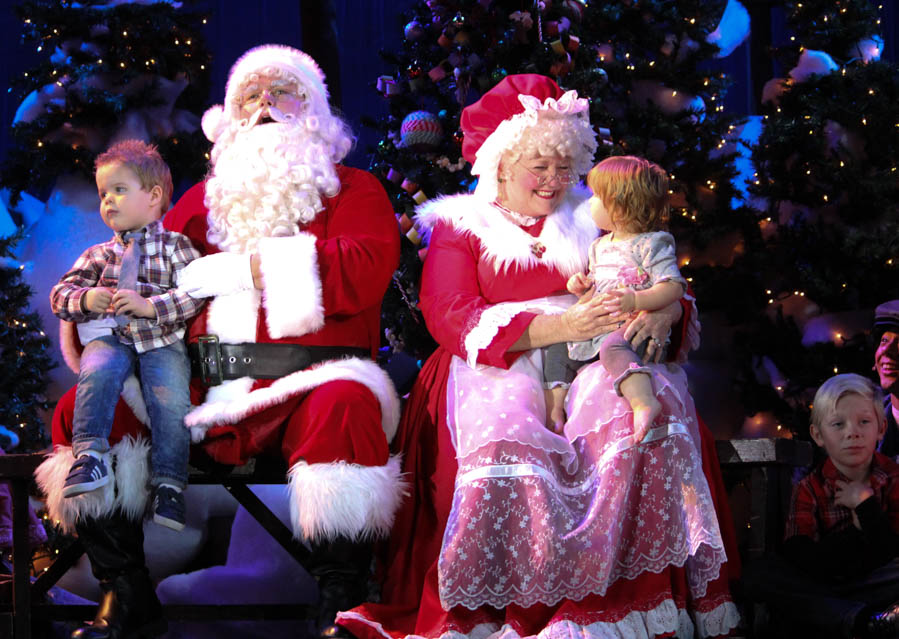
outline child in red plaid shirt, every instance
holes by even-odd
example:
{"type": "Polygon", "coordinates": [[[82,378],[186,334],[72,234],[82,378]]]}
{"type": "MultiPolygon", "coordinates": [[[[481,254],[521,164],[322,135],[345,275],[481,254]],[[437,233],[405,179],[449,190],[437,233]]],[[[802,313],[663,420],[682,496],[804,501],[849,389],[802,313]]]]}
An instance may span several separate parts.
{"type": "Polygon", "coordinates": [[[183,338],[186,321],[198,313],[203,302],[175,289],[180,271],[200,254],[185,236],[164,229],[160,218],[168,208],[173,190],[170,170],[155,148],[133,139],[116,144],[96,159],[96,178],[101,204],[100,217],[116,233],[112,239],[87,249],[51,291],[51,308],[61,319],[83,324],[105,318],[110,326],[85,344],[81,357],[73,423],[73,461],[62,495],[72,497],[110,486],[107,454],[115,407],[126,379],[135,372],[139,375],[152,433],[151,455],[154,521],[179,531],[185,524],[185,510],[182,492],[186,485],[189,433],[182,420],[190,408],[189,392],[190,366],[183,338]]]}
{"type": "Polygon", "coordinates": [[[875,449],[885,430],[881,390],[869,380],[853,373],[833,376],[820,387],[814,399],[810,432],[814,441],[826,451],[828,457],[794,488],[783,550],[784,560],[768,559],[749,567],[745,576],[747,592],[752,598],[766,601],[795,627],[789,629],[790,636],[829,637],[899,637],[899,465],[875,449]]]}

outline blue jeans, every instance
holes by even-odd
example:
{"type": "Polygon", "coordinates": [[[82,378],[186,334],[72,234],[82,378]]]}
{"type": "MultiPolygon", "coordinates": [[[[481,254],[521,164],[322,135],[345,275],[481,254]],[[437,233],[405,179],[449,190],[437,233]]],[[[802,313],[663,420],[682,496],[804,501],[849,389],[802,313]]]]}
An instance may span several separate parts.
{"type": "Polygon", "coordinates": [[[152,484],[168,483],[185,488],[187,481],[187,465],[190,441],[189,432],[184,425],[184,418],[190,408],[189,390],[190,370],[186,349],[183,340],[139,354],[132,344],[122,344],[114,334],[91,340],[82,353],[73,419],[73,453],[76,457],[88,450],[104,453],[109,450],[108,438],[111,431],[115,408],[125,381],[132,372],[137,371],[149,417],[152,435],[151,448],[152,484]]]}

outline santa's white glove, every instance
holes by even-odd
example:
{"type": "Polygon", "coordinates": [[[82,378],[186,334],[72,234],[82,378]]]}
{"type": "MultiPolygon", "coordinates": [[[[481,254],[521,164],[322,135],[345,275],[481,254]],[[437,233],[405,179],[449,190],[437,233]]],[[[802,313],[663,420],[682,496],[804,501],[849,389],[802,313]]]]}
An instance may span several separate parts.
{"type": "Polygon", "coordinates": [[[178,282],[178,290],[186,293],[195,298],[201,298],[231,294],[254,287],[249,254],[238,254],[223,252],[198,258],[190,263],[182,270],[178,282]]]}

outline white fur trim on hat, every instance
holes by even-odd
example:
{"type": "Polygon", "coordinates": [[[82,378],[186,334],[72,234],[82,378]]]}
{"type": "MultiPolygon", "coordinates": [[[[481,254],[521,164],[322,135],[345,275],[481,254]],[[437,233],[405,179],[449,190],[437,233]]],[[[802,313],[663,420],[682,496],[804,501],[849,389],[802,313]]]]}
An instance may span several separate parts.
{"type": "Polygon", "coordinates": [[[296,538],[311,541],[330,540],[340,536],[358,539],[386,537],[391,529],[396,511],[403,497],[408,494],[407,485],[402,479],[400,456],[394,456],[383,466],[365,466],[343,462],[308,464],[302,461],[296,464],[288,471],[288,484],[291,524],[296,538]]]}
{"type": "Polygon", "coordinates": [[[70,446],[57,446],[35,471],[35,478],[40,488],[47,498],[48,513],[52,520],[59,523],[65,533],[73,533],[75,522],[85,517],[97,518],[118,510],[130,519],[139,521],[143,516],[146,508],[150,475],[149,462],[150,442],[142,438],[135,439],[127,437],[111,448],[110,453],[104,456],[110,475],[110,480],[104,487],[75,497],[63,497],[62,492],[66,478],[75,460],[70,446]]]}
{"type": "Polygon", "coordinates": [[[299,336],[317,331],[324,326],[324,310],[315,235],[307,233],[301,233],[295,236],[287,237],[261,238],[258,245],[261,271],[264,285],[263,300],[269,334],[276,339],[292,336],[299,336]]]}
{"type": "Polygon", "coordinates": [[[327,103],[328,95],[324,74],[311,56],[294,48],[282,45],[269,44],[256,47],[248,51],[235,62],[231,69],[226,87],[225,106],[233,109],[239,88],[248,75],[267,67],[275,67],[294,75],[305,88],[312,93],[309,97],[327,103]]]}

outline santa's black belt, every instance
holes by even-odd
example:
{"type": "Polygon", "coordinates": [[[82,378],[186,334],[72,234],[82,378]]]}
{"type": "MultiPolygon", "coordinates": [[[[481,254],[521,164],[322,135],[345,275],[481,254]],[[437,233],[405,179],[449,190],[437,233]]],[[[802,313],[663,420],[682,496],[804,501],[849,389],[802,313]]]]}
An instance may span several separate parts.
{"type": "Polygon", "coordinates": [[[311,346],[283,343],[221,343],[215,335],[201,335],[197,343],[189,344],[188,349],[191,365],[191,375],[209,386],[220,385],[223,381],[247,377],[258,379],[277,379],[323,361],[349,357],[370,358],[370,351],[364,348],[336,346],[311,346]]]}

